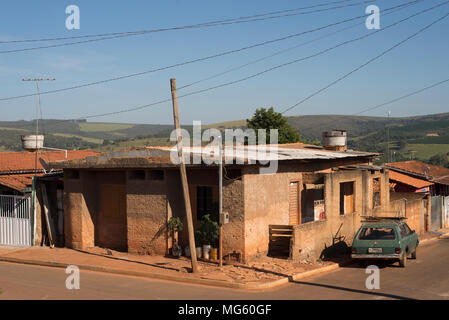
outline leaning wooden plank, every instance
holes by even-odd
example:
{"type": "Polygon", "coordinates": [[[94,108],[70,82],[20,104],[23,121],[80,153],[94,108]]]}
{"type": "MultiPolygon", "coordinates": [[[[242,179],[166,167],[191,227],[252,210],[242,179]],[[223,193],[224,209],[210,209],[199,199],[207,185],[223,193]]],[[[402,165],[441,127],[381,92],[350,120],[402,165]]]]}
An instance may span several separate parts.
{"type": "Polygon", "coordinates": [[[51,249],[52,248],[54,248],[54,231],[55,229],[52,218],[49,214],[49,207],[47,194],[45,185],[41,185],[41,190],[44,208],[44,213],[46,224],[48,237],[51,249]]]}

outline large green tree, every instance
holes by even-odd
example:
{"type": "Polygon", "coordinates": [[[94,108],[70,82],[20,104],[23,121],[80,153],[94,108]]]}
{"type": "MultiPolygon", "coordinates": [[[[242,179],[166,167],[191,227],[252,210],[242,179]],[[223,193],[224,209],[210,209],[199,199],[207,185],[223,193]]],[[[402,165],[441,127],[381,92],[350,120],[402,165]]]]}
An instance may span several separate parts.
{"type": "MultiPolygon", "coordinates": [[[[278,129],[278,143],[292,143],[300,141],[300,135],[298,131],[288,123],[287,118],[280,113],[274,111],[273,106],[268,109],[262,108],[256,110],[252,118],[247,120],[247,127],[255,130],[260,129],[266,129],[266,143],[270,143],[270,129],[278,129]]],[[[264,141],[257,142],[263,144],[264,144],[264,141]]]]}
{"type": "Polygon", "coordinates": [[[439,153],[441,154],[437,154],[431,157],[430,158],[427,162],[430,164],[443,167],[449,168],[449,163],[447,154],[443,153],[439,153]]]}

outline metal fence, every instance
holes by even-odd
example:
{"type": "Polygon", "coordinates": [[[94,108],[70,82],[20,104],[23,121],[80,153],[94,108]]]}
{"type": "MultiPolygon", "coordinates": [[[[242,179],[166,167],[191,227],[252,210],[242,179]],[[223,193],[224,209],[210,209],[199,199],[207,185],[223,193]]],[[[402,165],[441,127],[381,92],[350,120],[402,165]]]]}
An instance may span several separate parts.
{"type": "Polygon", "coordinates": [[[442,228],[443,208],[443,197],[441,196],[432,196],[431,199],[431,231],[437,231],[442,228]]]}
{"type": "Polygon", "coordinates": [[[32,210],[31,196],[12,196],[0,195],[0,245],[23,246],[32,246],[32,232],[31,228],[32,210]]]}

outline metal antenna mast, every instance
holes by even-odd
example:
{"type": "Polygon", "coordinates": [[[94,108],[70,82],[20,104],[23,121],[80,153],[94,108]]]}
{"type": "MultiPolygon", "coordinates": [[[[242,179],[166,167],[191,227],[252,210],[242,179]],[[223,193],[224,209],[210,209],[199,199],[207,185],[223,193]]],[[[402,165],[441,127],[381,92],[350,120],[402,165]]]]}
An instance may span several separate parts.
{"type": "Polygon", "coordinates": [[[22,81],[32,81],[36,82],[37,86],[37,93],[36,112],[36,128],[35,133],[36,141],[35,160],[35,173],[37,173],[37,161],[38,145],[38,141],[39,123],[38,125],[39,117],[39,107],[40,103],[39,90],[39,82],[42,81],[54,81],[57,79],[53,78],[30,78],[26,79],[22,79],[22,81]]]}

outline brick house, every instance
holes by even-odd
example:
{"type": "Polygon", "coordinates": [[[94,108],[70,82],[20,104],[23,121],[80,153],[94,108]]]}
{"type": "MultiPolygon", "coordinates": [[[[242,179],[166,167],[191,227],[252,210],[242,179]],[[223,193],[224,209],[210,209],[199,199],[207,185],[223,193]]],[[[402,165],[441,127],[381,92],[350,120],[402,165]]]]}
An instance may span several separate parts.
{"type": "MultiPolygon", "coordinates": [[[[0,245],[26,246],[42,243],[45,228],[42,223],[43,219],[42,215],[43,195],[44,194],[48,209],[51,209],[49,218],[58,225],[59,235],[55,235],[61,240],[63,233],[63,221],[62,202],[63,188],[62,171],[53,171],[45,166],[47,162],[62,160],[72,160],[94,155],[99,153],[89,150],[51,151],[40,151],[36,152],[0,152],[0,245]]],[[[63,244],[63,240],[58,242],[63,244]]]]}
{"type": "MultiPolygon", "coordinates": [[[[278,172],[271,174],[261,174],[259,169],[262,165],[246,154],[243,163],[225,164],[223,187],[223,210],[229,213],[229,223],[223,226],[223,243],[224,257],[237,251],[245,261],[260,255],[266,255],[276,235],[269,232],[279,226],[290,230],[288,237],[293,238],[289,250],[291,257],[314,259],[337,243],[349,245],[360,224],[360,216],[372,214],[374,209],[388,206],[389,200],[388,171],[371,165],[372,161],[379,154],[353,151],[334,151],[298,143],[278,146],[278,172]]],[[[170,161],[169,150],[162,148],[149,148],[142,150],[102,155],[79,160],[51,162],[50,167],[64,170],[65,245],[74,248],[85,248],[97,246],[138,253],[167,254],[170,245],[166,228],[167,220],[174,215],[184,219],[185,210],[178,167],[170,161]]],[[[202,216],[215,210],[218,199],[218,164],[187,164],[187,172],[194,224],[196,229],[202,216]]],[[[180,244],[187,245],[187,227],[180,235],[180,244]]],[[[186,148],[184,152],[189,157],[200,151],[186,148]]]]}

